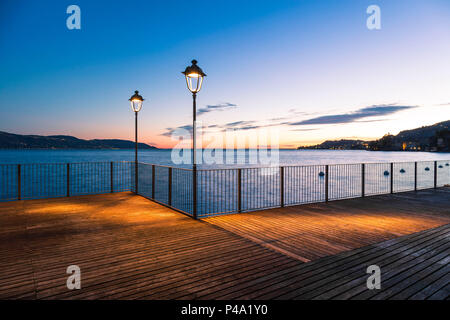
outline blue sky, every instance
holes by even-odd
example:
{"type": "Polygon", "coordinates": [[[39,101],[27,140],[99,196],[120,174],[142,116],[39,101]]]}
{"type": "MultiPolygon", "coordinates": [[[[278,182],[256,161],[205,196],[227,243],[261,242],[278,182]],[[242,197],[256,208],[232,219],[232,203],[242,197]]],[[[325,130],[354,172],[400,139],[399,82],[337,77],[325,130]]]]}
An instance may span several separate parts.
{"type": "Polygon", "coordinates": [[[67,134],[85,138],[133,138],[133,116],[127,100],[137,88],[146,99],[140,117],[141,141],[167,148],[175,143],[170,137],[170,131],[191,123],[191,99],[181,72],[195,57],[208,76],[198,97],[199,118],[210,131],[233,128],[245,133],[269,127],[279,129],[281,146],[290,147],[339,138],[375,138],[381,135],[450,119],[450,3],[444,0],[336,1],[168,1],[19,1],[2,0],[0,4],[0,131],[29,134],[67,134]],[[66,7],[76,3],[81,9],[81,30],[68,30],[66,26],[66,7]],[[366,7],[376,3],[381,9],[381,30],[368,30],[366,26],[366,7]]]}

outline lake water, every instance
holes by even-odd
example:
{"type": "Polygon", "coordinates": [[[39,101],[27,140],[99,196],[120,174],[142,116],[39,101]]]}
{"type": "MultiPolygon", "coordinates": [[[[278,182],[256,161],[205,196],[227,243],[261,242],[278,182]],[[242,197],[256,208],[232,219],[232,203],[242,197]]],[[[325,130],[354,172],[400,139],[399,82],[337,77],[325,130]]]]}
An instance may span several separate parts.
{"type": "MultiPolygon", "coordinates": [[[[280,165],[306,165],[329,164],[388,162],[428,161],[435,160],[450,160],[450,153],[410,152],[396,152],[348,150],[279,150],[279,161],[280,165]]],[[[134,161],[134,150],[0,150],[0,164],[35,163],[65,163],[119,161],[134,161]]],[[[166,165],[174,165],[171,159],[171,150],[139,150],[139,162],[166,165]]],[[[212,166],[203,164],[201,167],[206,168],[212,167],[249,166],[248,156],[248,150],[245,155],[245,164],[236,164],[232,165],[218,164],[212,166]]],[[[189,165],[176,165],[183,167],[189,167],[189,165]]],[[[236,151],[235,163],[238,161],[236,151]]],[[[252,164],[251,166],[265,166],[252,164]]],[[[239,160],[242,162],[242,156],[239,160]]]]}

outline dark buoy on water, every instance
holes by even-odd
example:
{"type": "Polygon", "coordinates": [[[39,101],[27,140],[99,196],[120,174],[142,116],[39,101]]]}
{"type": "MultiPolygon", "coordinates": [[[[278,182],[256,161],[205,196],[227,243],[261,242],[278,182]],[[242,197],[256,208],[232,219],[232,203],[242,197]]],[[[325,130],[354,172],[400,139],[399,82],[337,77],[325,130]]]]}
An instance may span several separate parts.
{"type": "Polygon", "coordinates": [[[430,169],[431,168],[427,167],[426,166],[425,171],[430,171],[430,169]]]}
{"type": "Polygon", "coordinates": [[[439,168],[443,168],[443,166],[441,165],[439,165],[439,168]]]}
{"type": "Polygon", "coordinates": [[[400,173],[405,173],[406,172],[403,168],[402,170],[401,168],[400,173]]]}
{"type": "Polygon", "coordinates": [[[387,171],[384,171],[384,176],[389,176],[390,172],[389,174],[389,171],[385,170],[387,171]]]}

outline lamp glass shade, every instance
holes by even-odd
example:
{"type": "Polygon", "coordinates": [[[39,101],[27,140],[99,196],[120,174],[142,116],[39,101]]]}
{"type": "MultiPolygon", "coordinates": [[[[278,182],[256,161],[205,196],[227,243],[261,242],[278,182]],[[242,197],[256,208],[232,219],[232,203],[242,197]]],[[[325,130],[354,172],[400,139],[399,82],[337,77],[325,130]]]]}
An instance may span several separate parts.
{"type": "Polygon", "coordinates": [[[143,101],[139,100],[131,100],[131,105],[132,109],[134,112],[138,112],[140,111],[142,107],[143,101]]]}
{"type": "Polygon", "coordinates": [[[206,75],[198,65],[196,60],[192,60],[192,65],[187,67],[186,68],[184,72],[182,72],[185,76],[188,89],[193,93],[196,93],[200,91],[202,86],[203,80],[203,79],[206,75]]]}
{"type": "Polygon", "coordinates": [[[186,75],[186,81],[188,89],[193,93],[196,93],[200,91],[202,86],[203,78],[204,77],[197,74],[189,74],[191,75],[186,75]]]}
{"type": "Polygon", "coordinates": [[[139,91],[136,90],[129,100],[131,104],[131,107],[134,112],[138,112],[141,110],[143,103],[144,100],[142,96],[140,94],[139,96],[139,91]]]}

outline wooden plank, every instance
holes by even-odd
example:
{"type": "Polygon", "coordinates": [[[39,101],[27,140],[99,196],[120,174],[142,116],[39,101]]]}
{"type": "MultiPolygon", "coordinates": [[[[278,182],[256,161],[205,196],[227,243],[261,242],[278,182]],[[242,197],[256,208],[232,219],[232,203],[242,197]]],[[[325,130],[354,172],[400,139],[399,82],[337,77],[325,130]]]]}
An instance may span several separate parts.
{"type": "Polygon", "coordinates": [[[414,297],[417,293],[421,292],[423,293],[425,288],[431,287],[430,283],[435,285],[433,291],[436,292],[441,288],[445,286],[445,281],[450,284],[450,277],[448,268],[444,265],[439,268],[437,264],[432,267],[437,270],[432,272],[426,277],[421,279],[412,285],[391,297],[389,299],[396,300],[417,299],[417,295],[414,299],[414,297]],[[436,290],[436,286],[438,287],[436,290]]]}
{"type": "Polygon", "coordinates": [[[408,297],[408,299],[415,300],[424,300],[426,299],[443,288],[450,283],[450,273],[446,269],[446,274],[442,277],[433,282],[433,280],[428,279],[428,281],[424,281],[425,287],[421,290],[413,295],[408,297]]]}
{"type": "Polygon", "coordinates": [[[448,189],[439,189],[349,200],[209,218],[199,222],[131,193],[0,203],[0,299],[194,299],[225,298],[235,299],[264,298],[352,298],[365,293],[361,287],[367,275],[359,275],[366,263],[376,261],[383,266],[386,291],[361,296],[365,298],[422,299],[446,299],[448,295],[446,284],[449,271],[447,266],[450,201],[448,189]],[[66,267],[72,264],[80,265],[82,272],[82,290],[69,291],[66,287],[66,267]]]}
{"type": "MultiPolygon", "coordinates": [[[[249,287],[249,293],[242,289],[238,293],[249,298],[262,299],[272,299],[276,298],[287,299],[295,298],[301,294],[311,291],[316,287],[322,285],[328,290],[334,279],[340,279],[347,274],[351,274],[356,271],[365,275],[365,270],[359,270],[366,266],[365,261],[376,259],[376,257],[386,255],[386,250],[377,250],[377,248],[370,247],[365,251],[356,255],[321,266],[318,262],[313,268],[309,268],[309,263],[295,269],[292,273],[281,274],[278,278],[272,277],[272,280],[266,279],[261,283],[263,288],[254,283],[249,287]],[[254,296],[250,292],[255,292],[254,296]]],[[[392,251],[387,253],[394,253],[404,251],[406,247],[404,243],[400,242],[396,243],[389,247],[392,251]]],[[[224,296],[220,298],[232,298],[229,296],[224,296]]]]}
{"type": "Polygon", "coordinates": [[[447,283],[447,285],[436,292],[427,298],[427,300],[448,300],[450,297],[450,283],[447,283]]]}
{"type": "MultiPolygon", "coordinates": [[[[393,259],[382,261],[378,264],[382,270],[382,276],[383,282],[396,274],[403,263],[413,260],[415,256],[426,257],[428,252],[440,247],[446,244],[446,240],[441,241],[428,242],[421,246],[414,248],[416,251],[409,250],[402,253],[404,256],[400,258],[396,257],[393,259]]],[[[340,300],[349,299],[363,292],[367,291],[366,285],[367,275],[361,276],[355,278],[328,291],[317,296],[318,299],[336,299],[340,300]]]]}

